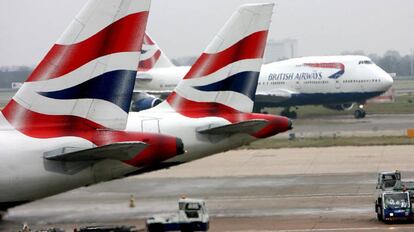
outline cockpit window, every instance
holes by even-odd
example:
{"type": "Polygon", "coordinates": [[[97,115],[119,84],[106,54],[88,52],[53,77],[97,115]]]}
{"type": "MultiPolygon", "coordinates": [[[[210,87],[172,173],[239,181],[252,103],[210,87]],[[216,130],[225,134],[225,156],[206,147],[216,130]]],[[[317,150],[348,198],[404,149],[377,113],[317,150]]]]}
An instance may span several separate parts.
{"type": "Polygon", "coordinates": [[[366,60],[362,60],[364,61],[359,61],[359,64],[373,64],[372,61],[366,60]]]}

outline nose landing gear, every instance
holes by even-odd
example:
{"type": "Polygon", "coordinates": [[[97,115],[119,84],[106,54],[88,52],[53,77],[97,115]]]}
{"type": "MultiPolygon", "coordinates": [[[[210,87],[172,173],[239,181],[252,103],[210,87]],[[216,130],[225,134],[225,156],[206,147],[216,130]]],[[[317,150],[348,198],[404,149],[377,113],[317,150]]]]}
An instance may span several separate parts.
{"type": "Polygon", "coordinates": [[[297,119],[297,112],[295,111],[290,111],[290,107],[288,107],[284,109],[280,114],[282,116],[287,117],[291,119],[297,119]]]}
{"type": "Polygon", "coordinates": [[[363,109],[364,105],[360,104],[358,108],[359,109],[356,109],[354,113],[354,117],[357,119],[360,119],[365,118],[366,114],[366,111],[363,109]]]}

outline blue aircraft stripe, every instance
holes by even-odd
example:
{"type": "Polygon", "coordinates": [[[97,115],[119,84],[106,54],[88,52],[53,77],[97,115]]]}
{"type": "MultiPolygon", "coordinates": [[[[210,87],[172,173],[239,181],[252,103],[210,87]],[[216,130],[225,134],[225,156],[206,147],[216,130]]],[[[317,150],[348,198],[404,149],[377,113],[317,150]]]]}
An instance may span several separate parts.
{"type": "Polygon", "coordinates": [[[256,89],[257,89],[258,80],[260,72],[247,71],[245,72],[241,72],[231,76],[223,80],[210,84],[203,86],[195,86],[194,88],[201,91],[232,91],[237,92],[243,94],[247,96],[254,101],[256,89]]]}
{"type": "Polygon", "coordinates": [[[98,99],[111,102],[119,107],[126,112],[129,112],[130,104],[136,76],[136,71],[130,70],[117,70],[102,74],[78,85],[66,89],[50,92],[39,92],[40,95],[50,98],[62,100],[83,99],[98,99]]]}
{"type": "Polygon", "coordinates": [[[328,78],[333,79],[337,79],[343,75],[345,71],[346,70],[341,70],[337,72],[328,77],[328,78]]]}
{"type": "Polygon", "coordinates": [[[282,101],[278,101],[274,100],[270,97],[262,97],[255,102],[258,105],[272,107],[287,107],[291,106],[312,105],[335,104],[339,104],[353,102],[362,102],[366,100],[380,95],[384,93],[383,91],[378,91],[374,92],[352,92],[330,93],[308,93],[292,94],[292,97],[286,100],[282,101]]]}

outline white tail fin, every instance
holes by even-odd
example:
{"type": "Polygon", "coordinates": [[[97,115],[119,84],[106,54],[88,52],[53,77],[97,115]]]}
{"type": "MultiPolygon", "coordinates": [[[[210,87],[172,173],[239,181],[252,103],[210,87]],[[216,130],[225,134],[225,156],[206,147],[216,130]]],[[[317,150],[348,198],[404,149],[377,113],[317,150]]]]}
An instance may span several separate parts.
{"type": "Polygon", "coordinates": [[[139,63],[138,70],[140,72],[144,72],[157,68],[163,68],[174,67],[174,65],[171,61],[157,44],[146,32],[144,39],[141,58],[139,63]]]}
{"type": "Polygon", "coordinates": [[[235,12],[209,45],[205,51],[198,59],[167,100],[172,107],[178,111],[194,111],[197,109],[210,111],[220,107],[229,108],[243,112],[251,112],[253,108],[255,94],[256,90],[269,28],[274,4],[250,4],[242,6],[235,12]]]}
{"type": "Polygon", "coordinates": [[[3,111],[3,113],[10,123],[17,128],[29,128],[35,126],[60,126],[79,123],[88,123],[98,127],[121,129],[125,127],[131,100],[139,57],[148,16],[150,0],[90,0],[37,67],[3,111]]]}

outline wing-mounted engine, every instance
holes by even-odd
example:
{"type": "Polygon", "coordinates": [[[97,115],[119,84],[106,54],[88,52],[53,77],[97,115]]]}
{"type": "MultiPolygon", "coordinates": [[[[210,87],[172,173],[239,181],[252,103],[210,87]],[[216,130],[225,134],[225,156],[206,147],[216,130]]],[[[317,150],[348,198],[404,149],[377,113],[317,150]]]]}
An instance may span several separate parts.
{"type": "Polygon", "coordinates": [[[354,105],[354,103],[344,103],[344,104],[328,105],[323,105],[324,107],[332,110],[343,111],[347,111],[352,109],[354,105]]]}
{"type": "Polygon", "coordinates": [[[145,93],[134,93],[133,100],[131,108],[131,111],[137,112],[152,108],[161,103],[162,101],[162,99],[156,97],[156,96],[145,93]]]}

